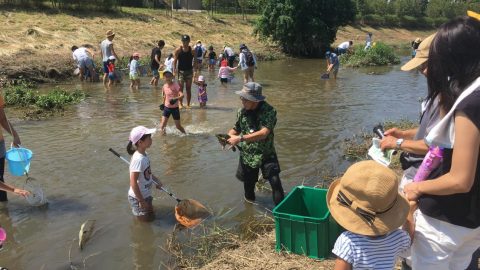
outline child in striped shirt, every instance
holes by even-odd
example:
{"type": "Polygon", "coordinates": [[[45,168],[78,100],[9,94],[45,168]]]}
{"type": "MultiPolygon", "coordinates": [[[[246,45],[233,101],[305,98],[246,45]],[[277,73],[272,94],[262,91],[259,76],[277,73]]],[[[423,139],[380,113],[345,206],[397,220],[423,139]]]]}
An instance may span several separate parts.
{"type": "Polygon", "coordinates": [[[332,252],[337,256],[335,263],[335,270],[367,269],[384,270],[394,270],[397,258],[403,253],[409,249],[413,236],[413,209],[404,196],[398,193],[398,177],[392,170],[372,160],[359,162],[349,167],[343,176],[330,185],[327,195],[327,205],[333,217],[340,225],[346,229],[337,239],[332,252]],[[403,225],[409,232],[398,228],[403,225]]]}

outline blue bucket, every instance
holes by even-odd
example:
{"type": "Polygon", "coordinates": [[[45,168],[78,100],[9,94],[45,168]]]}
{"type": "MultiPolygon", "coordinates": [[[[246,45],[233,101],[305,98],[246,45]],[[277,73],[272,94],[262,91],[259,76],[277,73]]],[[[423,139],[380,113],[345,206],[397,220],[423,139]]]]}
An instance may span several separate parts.
{"type": "Polygon", "coordinates": [[[22,176],[29,171],[30,163],[33,154],[31,150],[24,148],[12,148],[6,152],[6,159],[8,164],[8,168],[10,173],[15,176],[22,176]]]}

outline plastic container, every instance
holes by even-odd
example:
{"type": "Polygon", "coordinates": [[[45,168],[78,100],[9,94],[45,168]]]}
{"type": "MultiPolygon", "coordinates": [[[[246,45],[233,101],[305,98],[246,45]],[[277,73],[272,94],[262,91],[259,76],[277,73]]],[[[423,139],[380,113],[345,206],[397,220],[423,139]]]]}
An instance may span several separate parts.
{"type": "Polygon", "coordinates": [[[24,174],[29,172],[30,165],[30,161],[33,155],[32,151],[28,149],[24,148],[17,148],[13,147],[11,148],[6,153],[6,159],[8,164],[8,168],[10,173],[15,176],[23,176],[24,174]]]}
{"type": "Polygon", "coordinates": [[[439,147],[430,147],[428,152],[424,158],[418,170],[413,179],[414,182],[418,182],[426,180],[430,173],[439,166],[443,158],[443,149],[439,147]]]}
{"type": "Polygon", "coordinates": [[[327,190],[302,186],[298,186],[293,189],[281,203],[273,209],[273,213],[275,221],[276,245],[276,251],[284,250],[317,259],[323,259],[329,257],[334,244],[337,238],[343,230],[335,221],[331,216],[326,203],[326,198],[327,190]]]}

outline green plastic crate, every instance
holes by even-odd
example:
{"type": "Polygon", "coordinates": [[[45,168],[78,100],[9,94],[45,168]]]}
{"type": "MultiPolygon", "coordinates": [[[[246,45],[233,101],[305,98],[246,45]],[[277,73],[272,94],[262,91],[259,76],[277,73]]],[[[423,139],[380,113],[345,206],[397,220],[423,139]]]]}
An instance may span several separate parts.
{"type": "Polygon", "coordinates": [[[329,257],[334,244],[337,238],[343,230],[335,221],[331,216],[326,203],[326,198],[327,190],[303,186],[297,186],[292,190],[282,202],[273,209],[273,213],[275,220],[276,244],[276,251],[284,250],[317,259],[323,259],[329,257]]]}

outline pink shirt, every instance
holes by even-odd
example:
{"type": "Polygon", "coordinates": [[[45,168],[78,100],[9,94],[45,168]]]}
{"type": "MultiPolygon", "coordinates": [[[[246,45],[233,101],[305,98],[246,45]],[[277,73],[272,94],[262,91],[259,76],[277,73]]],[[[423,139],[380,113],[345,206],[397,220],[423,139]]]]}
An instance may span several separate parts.
{"type": "Polygon", "coordinates": [[[229,78],[230,72],[231,71],[235,70],[234,69],[227,66],[228,67],[221,67],[219,70],[218,77],[221,78],[229,78]]]}
{"type": "Polygon", "coordinates": [[[164,84],[162,89],[165,96],[165,101],[164,105],[169,108],[178,108],[178,100],[174,103],[176,104],[171,105],[169,101],[173,98],[177,98],[178,97],[180,88],[177,82],[174,82],[170,85],[166,83],[164,84]]]}

